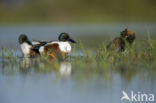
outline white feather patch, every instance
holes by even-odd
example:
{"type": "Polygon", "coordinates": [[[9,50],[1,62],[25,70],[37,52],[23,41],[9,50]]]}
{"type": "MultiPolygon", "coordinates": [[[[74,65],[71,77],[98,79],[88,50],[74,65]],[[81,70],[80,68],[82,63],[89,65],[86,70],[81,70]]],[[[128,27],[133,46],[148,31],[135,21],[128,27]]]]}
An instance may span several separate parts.
{"type": "Polygon", "coordinates": [[[33,41],[32,44],[35,45],[40,44],[40,42],[38,41],[33,41]]]}
{"type": "Polygon", "coordinates": [[[32,47],[32,46],[25,42],[20,45],[21,47],[22,52],[24,56],[25,57],[29,56],[30,50],[32,47]]]}
{"type": "Polygon", "coordinates": [[[71,52],[72,49],[70,43],[68,42],[64,42],[60,41],[62,42],[56,41],[46,44],[47,45],[57,43],[59,45],[59,49],[63,52],[67,53],[71,52]]]}
{"type": "Polygon", "coordinates": [[[39,48],[39,52],[42,53],[44,52],[44,46],[42,46],[39,48]]]}

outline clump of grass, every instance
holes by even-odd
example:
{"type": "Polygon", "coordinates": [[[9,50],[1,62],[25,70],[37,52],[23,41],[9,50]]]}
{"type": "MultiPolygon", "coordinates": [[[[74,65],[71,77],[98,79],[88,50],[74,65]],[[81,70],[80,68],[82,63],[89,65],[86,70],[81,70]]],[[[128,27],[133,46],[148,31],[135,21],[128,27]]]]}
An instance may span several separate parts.
{"type": "Polygon", "coordinates": [[[148,36],[147,42],[149,46],[150,49],[153,49],[154,48],[152,42],[151,36],[148,28],[147,30],[147,38],[148,36]]]}
{"type": "Polygon", "coordinates": [[[5,59],[8,60],[12,61],[16,61],[15,51],[12,49],[9,51],[4,51],[6,52],[5,55],[5,59]]]}
{"type": "Polygon", "coordinates": [[[2,55],[1,53],[2,56],[2,60],[4,60],[5,56],[5,47],[3,45],[2,50],[2,55]]]}
{"type": "MultiPolygon", "coordinates": [[[[156,63],[155,59],[156,57],[155,51],[156,52],[155,46],[154,44],[155,40],[152,39],[150,35],[150,33],[148,33],[148,38],[146,42],[141,41],[137,40],[137,43],[133,43],[133,45],[128,45],[130,44],[126,43],[126,50],[123,52],[117,52],[111,51],[107,51],[106,46],[107,45],[103,43],[96,51],[96,59],[100,61],[97,62],[100,62],[101,65],[104,66],[108,65],[112,67],[110,68],[115,68],[119,66],[117,65],[124,65],[125,67],[125,69],[132,68],[142,67],[151,68],[151,64],[152,65],[156,63]]],[[[153,66],[152,67],[153,69],[153,66]]]]}

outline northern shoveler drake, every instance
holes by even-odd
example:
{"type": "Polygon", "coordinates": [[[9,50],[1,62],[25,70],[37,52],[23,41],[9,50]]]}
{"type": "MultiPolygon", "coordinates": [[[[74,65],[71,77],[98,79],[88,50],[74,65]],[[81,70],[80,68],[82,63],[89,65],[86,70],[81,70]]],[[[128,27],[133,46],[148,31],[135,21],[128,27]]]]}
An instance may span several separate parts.
{"type": "Polygon", "coordinates": [[[66,55],[71,52],[72,48],[69,42],[75,43],[77,42],[70,38],[70,36],[66,33],[61,33],[58,38],[58,41],[52,41],[46,42],[36,41],[30,42],[27,37],[26,35],[21,35],[19,38],[19,42],[21,46],[22,52],[24,56],[25,57],[36,56],[42,54],[47,54],[53,58],[55,58],[55,56],[60,57],[64,56],[63,55],[67,56],[66,55]]]}
{"type": "Polygon", "coordinates": [[[26,57],[31,57],[36,56],[40,54],[39,52],[35,47],[29,40],[27,36],[25,34],[21,34],[18,39],[19,41],[20,46],[22,51],[23,56],[26,57]]]}
{"type": "Polygon", "coordinates": [[[112,42],[107,45],[107,49],[109,50],[124,51],[125,49],[125,45],[126,43],[124,42],[128,42],[130,45],[134,42],[135,38],[135,33],[130,30],[131,29],[126,28],[125,30],[120,33],[120,37],[116,37],[112,42]]]}
{"type": "Polygon", "coordinates": [[[42,53],[47,54],[53,58],[54,58],[56,54],[57,57],[67,56],[66,55],[71,52],[72,48],[69,42],[74,43],[75,43],[77,42],[70,38],[70,37],[68,33],[61,33],[58,38],[58,41],[53,41],[47,42],[45,43],[47,44],[43,44],[46,42],[35,41],[34,40],[33,44],[41,45],[39,49],[39,52],[42,53]]]}

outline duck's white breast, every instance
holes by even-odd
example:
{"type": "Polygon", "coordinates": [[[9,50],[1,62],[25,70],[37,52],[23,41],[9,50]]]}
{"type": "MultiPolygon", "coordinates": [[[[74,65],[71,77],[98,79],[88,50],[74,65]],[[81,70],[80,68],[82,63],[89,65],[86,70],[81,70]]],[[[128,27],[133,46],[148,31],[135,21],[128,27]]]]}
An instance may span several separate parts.
{"type": "Polygon", "coordinates": [[[70,44],[68,43],[70,42],[59,42],[59,46],[61,51],[64,52],[68,53],[71,52],[71,48],[72,49],[70,44]]]}
{"type": "Polygon", "coordinates": [[[59,45],[59,49],[63,52],[67,53],[71,52],[71,48],[72,50],[70,43],[68,42],[63,42],[56,41],[49,43],[46,45],[53,44],[57,43],[59,45]]]}
{"type": "Polygon", "coordinates": [[[24,55],[25,56],[29,54],[30,52],[30,50],[32,46],[28,45],[28,43],[22,43],[21,45],[21,49],[24,55]]]}

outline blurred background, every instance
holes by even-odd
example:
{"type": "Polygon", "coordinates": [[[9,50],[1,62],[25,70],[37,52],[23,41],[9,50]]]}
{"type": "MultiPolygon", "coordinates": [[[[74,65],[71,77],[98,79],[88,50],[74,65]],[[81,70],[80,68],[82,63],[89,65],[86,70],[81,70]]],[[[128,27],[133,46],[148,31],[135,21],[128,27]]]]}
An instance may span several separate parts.
{"type": "Polygon", "coordinates": [[[120,22],[118,23],[125,22],[134,22],[132,23],[141,22],[155,22],[156,20],[156,0],[0,0],[0,24],[9,24],[30,23],[62,23],[60,24],[69,23],[111,23],[120,22]]]}

